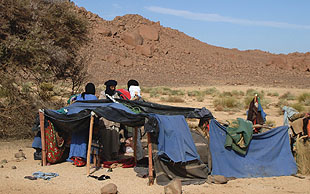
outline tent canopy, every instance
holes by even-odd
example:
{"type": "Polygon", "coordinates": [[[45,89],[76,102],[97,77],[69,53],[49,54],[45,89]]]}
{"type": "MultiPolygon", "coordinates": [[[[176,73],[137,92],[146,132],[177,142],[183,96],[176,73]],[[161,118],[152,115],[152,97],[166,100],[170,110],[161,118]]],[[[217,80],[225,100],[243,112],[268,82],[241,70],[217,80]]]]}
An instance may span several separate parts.
{"type": "Polygon", "coordinates": [[[145,122],[145,119],[149,117],[150,114],[169,115],[182,115],[186,118],[201,118],[206,117],[211,119],[213,117],[211,112],[205,108],[198,109],[198,108],[177,107],[173,106],[162,105],[154,103],[136,101],[116,100],[120,103],[112,103],[108,100],[94,100],[92,101],[78,101],[68,106],[63,108],[66,112],[66,114],[60,113],[54,110],[45,110],[44,113],[45,117],[52,121],[57,128],[69,132],[88,129],[91,111],[95,112],[98,117],[103,117],[108,120],[134,127],[144,126],[145,122]]]}

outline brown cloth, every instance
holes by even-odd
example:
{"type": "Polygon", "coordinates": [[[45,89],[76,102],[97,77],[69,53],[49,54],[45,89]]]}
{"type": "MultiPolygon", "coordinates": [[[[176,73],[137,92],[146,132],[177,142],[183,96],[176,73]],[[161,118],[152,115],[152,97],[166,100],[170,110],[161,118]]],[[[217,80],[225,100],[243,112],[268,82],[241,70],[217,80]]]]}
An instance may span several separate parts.
{"type": "Polygon", "coordinates": [[[300,118],[296,120],[291,123],[291,127],[292,127],[294,133],[297,134],[302,133],[303,131],[303,118],[300,118]]]}
{"type": "Polygon", "coordinates": [[[251,101],[248,111],[247,120],[251,121],[254,124],[264,124],[264,120],[262,116],[261,117],[261,113],[258,111],[258,107],[254,105],[256,104],[254,103],[258,103],[259,102],[255,102],[255,98],[251,101]]]}
{"type": "Polygon", "coordinates": [[[102,117],[100,120],[101,120],[101,127],[103,127],[103,137],[104,157],[106,161],[116,160],[117,158],[120,147],[119,135],[120,125],[119,123],[116,123],[108,120],[102,117]]]}

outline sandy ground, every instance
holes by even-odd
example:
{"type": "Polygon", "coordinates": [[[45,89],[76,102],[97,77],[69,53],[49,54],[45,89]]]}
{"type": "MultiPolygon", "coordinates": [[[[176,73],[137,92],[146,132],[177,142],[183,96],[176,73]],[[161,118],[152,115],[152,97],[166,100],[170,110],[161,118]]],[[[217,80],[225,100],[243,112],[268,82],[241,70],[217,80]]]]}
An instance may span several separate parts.
{"type": "MultiPolygon", "coordinates": [[[[100,188],[108,183],[113,183],[117,185],[120,194],[164,193],[164,187],[160,186],[156,184],[152,186],[147,186],[148,180],[137,177],[132,168],[125,169],[123,168],[117,168],[110,172],[106,172],[106,169],[100,169],[93,174],[99,176],[103,174],[111,176],[110,180],[99,181],[95,179],[86,177],[86,167],[76,167],[68,162],[44,167],[40,165],[40,161],[33,160],[33,150],[31,147],[31,140],[16,140],[14,141],[0,142],[0,160],[6,159],[9,163],[3,164],[4,168],[0,168],[0,193],[4,193],[8,194],[12,193],[44,193],[48,194],[61,193],[100,193],[100,188]],[[24,179],[24,176],[30,175],[35,171],[50,172],[54,172],[59,174],[59,176],[50,180],[32,180],[24,179]],[[14,156],[19,149],[22,149],[28,158],[18,162],[14,156]],[[16,166],[16,169],[12,169],[12,166],[16,166]]],[[[291,176],[285,177],[255,178],[246,178],[233,180],[224,185],[209,184],[183,186],[183,194],[216,193],[280,193],[310,193],[310,176],[303,176],[303,179],[291,176]]]]}
{"type": "MultiPolygon", "coordinates": [[[[31,147],[32,140],[16,140],[6,141],[2,140],[0,143],[0,161],[6,159],[9,163],[0,164],[0,189],[0,193],[58,193],[100,193],[100,188],[106,184],[113,183],[117,185],[119,193],[123,194],[152,193],[164,193],[164,187],[160,186],[156,184],[152,186],[147,185],[148,180],[137,177],[133,169],[116,168],[111,172],[106,172],[106,169],[101,169],[92,174],[98,176],[103,174],[111,176],[110,180],[99,181],[95,179],[86,176],[86,167],[76,167],[67,162],[49,166],[42,167],[39,161],[32,160],[34,151],[31,147]],[[59,176],[50,180],[32,180],[24,179],[24,176],[32,175],[36,171],[59,173],[59,176]],[[23,150],[27,158],[21,161],[17,161],[14,155],[19,149],[23,150]],[[11,168],[16,165],[16,169],[11,168]]],[[[233,180],[223,185],[210,184],[182,186],[183,194],[196,193],[228,193],[232,194],[237,193],[299,193],[310,193],[310,176],[301,176],[305,178],[303,179],[292,176],[284,177],[256,178],[246,178],[233,180]]],[[[198,102],[192,99],[186,99],[186,102],[181,104],[177,103],[172,105],[180,106],[201,107],[205,106],[210,109],[217,118],[223,120],[230,118],[245,117],[244,110],[235,113],[227,112],[214,112],[211,100],[208,96],[203,102],[198,102]]],[[[268,119],[274,120],[277,125],[282,125],[283,119],[277,109],[272,107],[264,111],[268,114],[268,119]]],[[[307,90],[276,88],[263,88],[267,91],[277,91],[280,95],[286,91],[290,91],[298,94],[307,90]]],[[[227,91],[235,89],[246,91],[247,87],[223,87],[218,89],[227,91]]],[[[273,102],[278,98],[272,98],[273,102]]],[[[159,99],[153,100],[159,102],[159,99]]]]}

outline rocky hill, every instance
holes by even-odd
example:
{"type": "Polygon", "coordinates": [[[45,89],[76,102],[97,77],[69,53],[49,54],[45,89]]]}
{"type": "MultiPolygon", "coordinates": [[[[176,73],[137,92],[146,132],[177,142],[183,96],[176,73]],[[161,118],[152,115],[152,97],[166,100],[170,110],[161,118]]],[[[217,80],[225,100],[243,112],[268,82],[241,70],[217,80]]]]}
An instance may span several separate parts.
{"type": "Polygon", "coordinates": [[[292,53],[287,55],[281,54],[276,55],[258,50],[239,51],[238,49],[229,49],[213,46],[202,42],[177,30],[161,26],[159,22],[154,22],[142,17],[138,15],[127,15],[120,17],[116,17],[111,21],[105,20],[83,8],[78,8],[78,12],[83,15],[90,21],[91,25],[90,41],[86,47],[81,50],[85,54],[89,60],[87,70],[90,76],[89,79],[97,84],[101,84],[108,79],[114,79],[118,80],[120,84],[125,84],[128,79],[138,79],[143,85],[150,86],[156,86],[160,85],[171,86],[210,85],[249,85],[291,87],[305,88],[310,86],[310,53],[292,53]]]}

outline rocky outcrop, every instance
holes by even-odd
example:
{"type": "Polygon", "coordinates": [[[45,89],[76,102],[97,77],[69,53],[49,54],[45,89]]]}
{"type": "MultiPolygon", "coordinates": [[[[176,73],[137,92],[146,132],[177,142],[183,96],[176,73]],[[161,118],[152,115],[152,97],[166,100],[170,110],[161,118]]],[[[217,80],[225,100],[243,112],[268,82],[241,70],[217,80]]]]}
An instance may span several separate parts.
{"type": "Polygon", "coordinates": [[[121,38],[126,44],[134,46],[141,45],[143,44],[143,40],[142,36],[137,32],[135,31],[133,32],[126,32],[122,34],[121,38]]]}
{"type": "Polygon", "coordinates": [[[139,27],[139,34],[145,39],[149,40],[158,41],[159,39],[159,30],[158,28],[154,26],[143,25],[139,27]]]}

